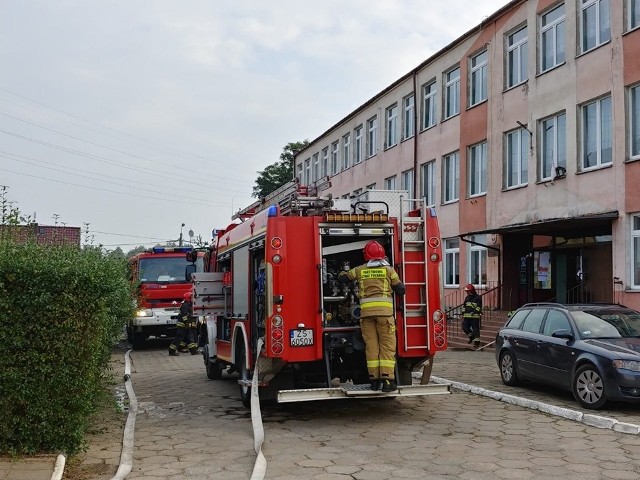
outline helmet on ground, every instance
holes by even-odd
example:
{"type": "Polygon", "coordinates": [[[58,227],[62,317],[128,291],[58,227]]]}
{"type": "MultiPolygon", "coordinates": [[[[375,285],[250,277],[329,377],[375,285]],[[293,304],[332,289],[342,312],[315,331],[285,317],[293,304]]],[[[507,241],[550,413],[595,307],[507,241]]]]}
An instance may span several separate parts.
{"type": "Polygon", "coordinates": [[[464,287],[464,291],[471,293],[476,293],[475,287],[471,284],[469,284],[464,287]]]}
{"type": "Polygon", "coordinates": [[[376,241],[369,241],[365,246],[363,252],[365,261],[376,260],[381,260],[385,258],[385,252],[384,248],[381,244],[376,241]]]}
{"type": "Polygon", "coordinates": [[[188,291],[183,294],[183,300],[187,301],[191,301],[192,297],[192,291],[188,291]]]}

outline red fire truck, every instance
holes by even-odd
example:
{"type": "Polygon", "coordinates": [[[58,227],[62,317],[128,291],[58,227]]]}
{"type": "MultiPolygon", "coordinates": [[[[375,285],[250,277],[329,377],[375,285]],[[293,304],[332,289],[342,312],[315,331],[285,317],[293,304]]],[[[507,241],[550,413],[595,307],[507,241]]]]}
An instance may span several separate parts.
{"type": "Polygon", "coordinates": [[[200,252],[186,260],[185,254],[189,255],[194,251],[193,247],[169,247],[157,246],[133,256],[129,261],[131,279],[138,287],[138,306],[135,317],[130,320],[127,326],[128,339],[134,349],[142,347],[150,336],[158,338],[175,336],[179,308],[185,293],[192,288],[191,275],[195,272],[202,272],[204,268],[204,253],[200,252]]]}
{"type": "Polygon", "coordinates": [[[440,233],[435,211],[425,207],[422,201],[406,198],[407,192],[371,190],[352,200],[318,196],[318,192],[291,182],[262,202],[258,202],[235,215],[236,222],[217,232],[210,254],[209,272],[194,274],[194,313],[207,317],[208,342],[203,352],[209,379],[220,379],[224,370],[238,372],[242,402],[249,406],[253,372],[257,370],[260,399],[286,402],[357,397],[420,395],[450,392],[446,385],[412,385],[412,372],[430,360],[436,352],[447,348],[446,323],[442,308],[440,233]],[[353,285],[344,285],[337,281],[338,274],[363,262],[362,249],[373,238],[384,246],[390,262],[398,272],[407,289],[405,297],[394,302],[397,327],[397,392],[389,394],[370,390],[359,320],[358,292],[353,285]]]}

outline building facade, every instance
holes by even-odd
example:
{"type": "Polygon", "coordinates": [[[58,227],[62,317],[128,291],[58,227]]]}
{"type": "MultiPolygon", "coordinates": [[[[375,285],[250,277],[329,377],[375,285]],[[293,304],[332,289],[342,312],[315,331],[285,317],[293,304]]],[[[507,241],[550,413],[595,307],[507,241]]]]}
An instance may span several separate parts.
{"type": "Polygon", "coordinates": [[[443,274],[446,304],[467,282],[496,293],[500,308],[507,310],[532,301],[615,301],[640,310],[640,0],[514,0],[336,123],[295,156],[295,175],[304,186],[330,179],[329,193],[346,199],[369,189],[408,190],[411,198],[422,198],[438,212],[444,248],[443,274]]]}
{"type": "Polygon", "coordinates": [[[28,225],[0,225],[0,239],[9,239],[14,242],[19,243],[27,243],[31,242],[40,245],[56,246],[63,245],[71,245],[80,247],[81,243],[81,227],[54,226],[50,226],[35,224],[28,225]]]}

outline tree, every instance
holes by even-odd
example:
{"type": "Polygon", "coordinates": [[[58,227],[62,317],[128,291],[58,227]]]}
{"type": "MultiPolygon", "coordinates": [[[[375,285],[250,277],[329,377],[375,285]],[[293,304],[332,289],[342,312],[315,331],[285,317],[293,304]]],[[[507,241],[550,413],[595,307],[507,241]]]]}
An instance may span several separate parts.
{"type": "Polygon", "coordinates": [[[252,196],[258,198],[262,198],[274,191],[281,186],[293,179],[294,175],[294,166],[295,154],[305,148],[309,145],[309,139],[299,142],[290,142],[284,147],[280,156],[280,160],[268,166],[263,170],[258,172],[258,177],[253,188],[252,196]]]}
{"type": "Polygon", "coordinates": [[[138,246],[130,250],[126,253],[126,257],[129,258],[130,258],[139,253],[140,253],[144,252],[147,248],[143,245],[138,246]]]}

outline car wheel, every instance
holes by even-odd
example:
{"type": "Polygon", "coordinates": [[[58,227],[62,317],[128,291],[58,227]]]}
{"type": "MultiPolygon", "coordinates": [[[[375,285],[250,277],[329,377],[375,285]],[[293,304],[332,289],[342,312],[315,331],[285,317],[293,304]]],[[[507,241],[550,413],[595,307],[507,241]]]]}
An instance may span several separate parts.
{"type": "Polygon", "coordinates": [[[510,351],[506,351],[501,354],[500,359],[499,365],[502,382],[506,385],[510,386],[514,386],[518,384],[519,380],[516,371],[516,367],[515,360],[512,355],[510,351]]]}
{"type": "Polygon", "coordinates": [[[606,394],[603,380],[599,372],[595,366],[591,364],[587,364],[579,367],[575,374],[572,384],[573,395],[578,403],[585,408],[590,409],[599,409],[603,407],[606,402],[606,394]]]}

